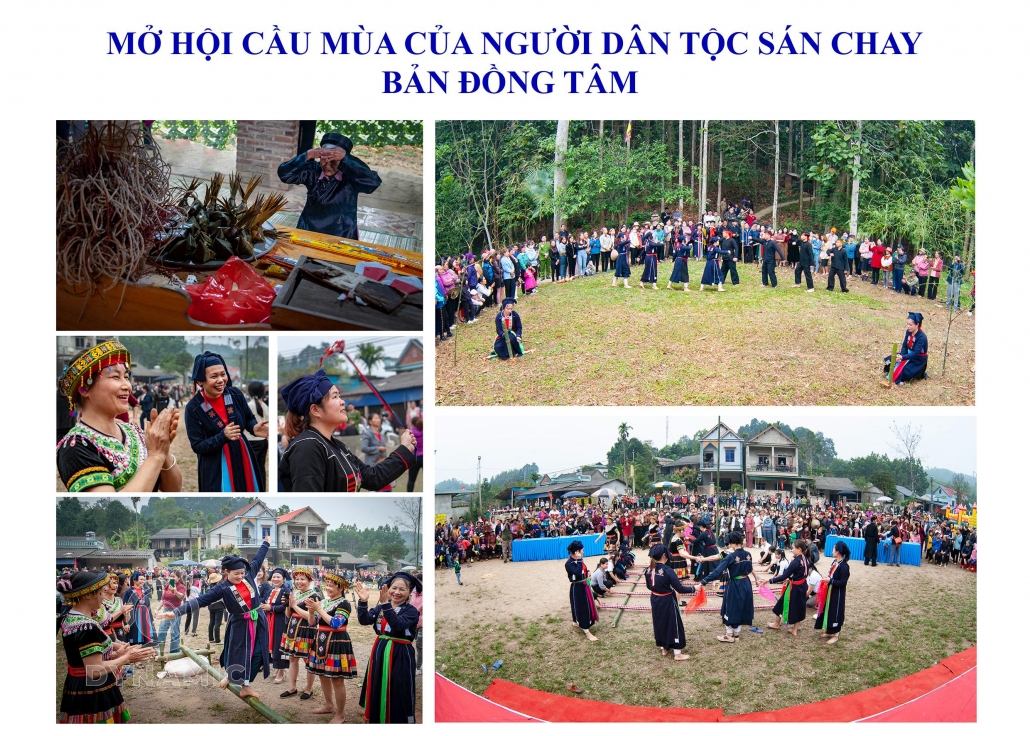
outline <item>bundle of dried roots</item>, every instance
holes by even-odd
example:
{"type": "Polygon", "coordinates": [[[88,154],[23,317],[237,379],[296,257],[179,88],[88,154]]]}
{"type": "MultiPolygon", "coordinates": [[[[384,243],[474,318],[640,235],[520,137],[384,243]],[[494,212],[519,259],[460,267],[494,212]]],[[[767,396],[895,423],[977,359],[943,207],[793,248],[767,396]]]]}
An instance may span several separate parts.
{"type": "Polygon", "coordinates": [[[157,237],[176,213],[169,191],[169,168],[155,146],[146,144],[140,124],[130,121],[110,121],[92,126],[82,138],[59,148],[57,168],[57,273],[59,278],[92,294],[99,282],[110,280],[113,287],[120,279],[135,280],[157,246],[157,237]]]}

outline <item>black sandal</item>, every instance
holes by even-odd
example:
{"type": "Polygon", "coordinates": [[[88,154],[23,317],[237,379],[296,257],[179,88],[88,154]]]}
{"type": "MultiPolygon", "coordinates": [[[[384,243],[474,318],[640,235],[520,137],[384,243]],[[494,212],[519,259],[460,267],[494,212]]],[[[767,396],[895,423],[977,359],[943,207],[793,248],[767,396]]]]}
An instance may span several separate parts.
{"type": "Polygon", "coordinates": [[[307,700],[311,698],[313,693],[305,692],[300,695],[300,700],[307,700]]]}
{"type": "Polygon", "coordinates": [[[293,696],[297,694],[298,690],[294,690],[290,691],[288,690],[280,694],[280,698],[288,698],[293,696]]]}

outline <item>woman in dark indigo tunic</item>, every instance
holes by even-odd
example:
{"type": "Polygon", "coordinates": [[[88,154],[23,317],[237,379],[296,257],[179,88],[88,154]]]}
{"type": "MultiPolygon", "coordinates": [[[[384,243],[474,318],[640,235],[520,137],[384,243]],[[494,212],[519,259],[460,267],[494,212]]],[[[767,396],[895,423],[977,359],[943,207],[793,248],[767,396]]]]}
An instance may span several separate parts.
{"type": "Polygon", "coordinates": [[[219,492],[254,493],[260,490],[256,460],[250,445],[241,432],[245,429],[255,436],[268,438],[268,419],[257,422],[242,391],[233,386],[225,363],[220,355],[207,351],[196,357],[191,379],[200,389],[186,405],[186,428],[191,447],[198,457],[199,492],[219,492]]]}
{"type": "Polygon", "coordinates": [[[284,434],[291,440],[279,463],[279,479],[283,492],[354,492],[360,490],[379,490],[389,485],[416,464],[413,434],[406,428],[401,434],[398,449],[376,465],[367,465],[359,461],[342,442],[333,435],[334,429],[347,420],[346,407],[337,387],[329,379],[325,372],[320,369],[315,374],[300,377],[280,389],[280,395],[287,409],[284,434]]]}
{"type": "Polygon", "coordinates": [[[706,263],[699,290],[702,291],[705,285],[717,285],[719,291],[726,291],[723,287],[722,274],[720,268],[720,257],[729,253],[729,251],[718,248],[719,238],[711,238],[706,253],[706,263]]]}
{"type": "Polygon", "coordinates": [[[284,672],[289,669],[289,655],[283,653],[280,645],[289,615],[289,588],[286,583],[290,576],[286,570],[280,567],[276,567],[271,572],[269,576],[272,588],[263,606],[268,624],[269,637],[268,643],[272,668],[277,671],[272,684],[281,684],[284,679],[284,672]]]}
{"type": "Polygon", "coordinates": [[[848,562],[850,555],[850,550],[843,541],[838,541],[833,547],[833,561],[826,579],[825,596],[820,603],[821,607],[816,617],[815,628],[824,630],[822,636],[828,637],[826,644],[836,643],[845,618],[846,594],[846,587],[850,572],[848,562]]]}
{"type": "Polygon", "coordinates": [[[651,284],[652,289],[657,289],[657,259],[658,247],[649,231],[645,233],[644,250],[644,267],[641,279],[641,288],[644,288],[645,284],[651,284]]]}
{"type": "Polygon", "coordinates": [[[309,150],[279,165],[278,176],[284,183],[304,186],[307,190],[307,199],[298,222],[298,228],[349,239],[358,239],[357,213],[358,193],[370,194],[380,186],[382,181],[378,174],[362,161],[350,154],[354,143],[346,136],[331,131],[322,137],[319,148],[309,150]]]}
{"type": "Polygon", "coordinates": [[[221,565],[225,579],[197,598],[188,599],[176,609],[160,614],[158,619],[168,619],[184,614],[189,608],[195,615],[199,615],[199,609],[219,600],[224,602],[228,618],[225,643],[218,661],[228,674],[219,684],[224,689],[231,682],[242,687],[239,696],[244,699],[249,696],[260,697],[250,684],[261,671],[266,679],[269,674],[269,659],[267,619],[259,597],[259,586],[255,580],[270,546],[267,538],[258,550],[249,566],[246,559],[230,554],[222,558],[221,565]]]}
{"type": "Polygon", "coordinates": [[[376,636],[371,649],[358,703],[364,710],[364,723],[415,723],[415,689],[416,667],[414,645],[420,613],[410,602],[411,592],[422,591],[422,583],[409,573],[400,572],[383,582],[379,592],[378,605],[369,607],[369,590],[359,582],[355,587],[358,598],[357,611],[359,624],[372,626],[376,636]]]}
{"type": "Polygon", "coordinates": [[[588,640],[593,641],[598,640],[590,631],[591,627],[599,620],[590,585],[590,574],[586,565],[583,561],[583,544],[577,540],[569,544],[567,549],[570,556],[565,563],[565,568],[570,584],[570,602],[572,618],[576,626],[582,629],[588,640]]]}
{"type": "Polygon", "coordinates": [[[672,289],[674,284],[684,284],[684,290],[686,290],[689,284],[689,271],[688,266],[689,260],[689,249],[687,245],[685,236],[679,231],[675,236],[675,247],[673,251],[674,264],[667,288],[672,289]]]}
{"type": "Polygon", "coordinates": [[[511,298],[505,298],[502,303],[501,309],[495,317],[495,328],[496,336],[493,347],[493,354],[503,361],[520,356],[524,354],[522,343],[522,325],[520,316],[514,309],[515,300],[511,298]]]}
{"type": "MultiPolygon", "coordinates": [[[[906,332],[897,356],[897,362],[891,378],[895,384],[903,385],[907,381],[925,377],[927,364],[928,346],[928,340],[921,328],[923,317],[920,313],[909,313],[906,323],[906,332]]],[[[884,360],[884,372],[888,373],[891,357],[887,356],[884,360]]]]}
{"type": "Polygon", "coordinates": [[[617,280],[623,278],[625,288],[631,288],[628,283],[628,279],[631,275],[631,271],[629,263],[629,251],[630,239],[624,225],[617,235],[616,243],[614,250],[617,254],[613,279],[612,286],[616,286],[617,280]]]}
{"type": "Polygon", "coordinates": [[[742,625],[752,626],[754,614],[754,604],[750,576],[758,583],[757,575],[753,572],[751,555],[743,547],[743,537],[739,531],[728,534],[728,543],[734,550],[724,558],[721,563],[700,581],[701,586],[719,578],[724,572],[728,573],[730,578],[724,591],[721,609],[721,614],[726,630],[725,634],[717,637],[718,642],[735,643],[739,638],[742,625]]]}
{"type": "Polygon", "coordinates": [[[692,594],[697,590],[692,586],[685,586],[681,583],[674,570],[666,564],[668,560],[668,550],[663,544],[656,544],[650,549],[651,567],[645,574],[646,587],[652,592],[650,597],[653,627],[656,645],[661,649],[662,656],[666,656],[671,648],[675,660],[682,661],[690,658],[681,652],[685,642],[685,635],[677,597],[673,593],[692,594]]]}
{"type": "Polygon", "coordinates": [[[790,632],[797,637],[798,625],[806,616],[808,582],[807,579],[810,571],[808,557],[808,545],[805,540],[797,539],[793,546],[793,558],[782,574],[769,579],[769,583],[785,582],[779,599],[772,610],[780,618],[767,626],[771,629],[778,629],[785,624],[793,627],[790,632]]]}

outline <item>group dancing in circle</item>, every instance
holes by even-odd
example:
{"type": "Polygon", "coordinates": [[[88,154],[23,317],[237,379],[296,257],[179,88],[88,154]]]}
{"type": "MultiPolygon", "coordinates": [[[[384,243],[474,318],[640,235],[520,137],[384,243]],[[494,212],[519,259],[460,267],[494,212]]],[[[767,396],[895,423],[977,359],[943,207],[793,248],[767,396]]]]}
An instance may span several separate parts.
{"type": "MultiPolygon", "coordinates": [[[[321,683],[325,704],[313,712],[332,715],[331,723],[343,723],[346,698],[344,680],[357,677],[358,671],[351,640],[347,631],[353,611],[345,595],[351,583],[336,571],[324,574],[321,591],[314,586],[314,573],[306,567],[294,567],[292,575],[283,568],[274,568],[269,576],[271,584],[263,597],[259,578],[270,543],[265,539],[252,561],[230,554],[220,560],[224,578],[206,592],[156,617],[165,621],[189,612],[197,616],[200,609],[220,602],[228,614],[227,636],[218,662],[226,673],[220,684],[223,689],[232,684],[239,687],[238,696],[261,698],[253,686],[259,675],[268,678],[271,668],[276,670],[275,684],[289,677],[289,688],[279,696],[284,699],[298,694],[297,681],[302,663],[308,680],[300,700],[310,700],[316,677],[321,683]],[[285,587],[292,578],[293,590],[285,587]]],[[[419,613],[409,600],[413,592],[421,592],[421,581],[402,571],[385,581],[379,593],[379,606],[368,608],[369,591],[360,583],[356,584],[358,623],[373,627],[376,635],[361,691],[360,703],[366,723],[412,723],[415,717],[415,642],[419,613]]]]}
{"type": "MultiPolygon", "coordinates": [[[[687,574],[686,559],[697,563],[704,572],[698,583],[701,589],[721,580],[721,599],[720,615],[725,631],[715,638],[722,643],[738,643],[743,626],[762,633],[753,627],[755,590],[764,584],[754,569],[751,553],[746,550],[744,535],[737,530],[726,535],[727,549],[703,546],[701,555],[684,554],[684,542],[675,536],[668,546],[657,540],[649,548],[650,565],[643,575],[650,597],[650,606],[655,643],[663,657],[673,654],[672,660],[683,661],[688,659],[680,596],[699,594],[699,588],[682,582],[687,574]]],[[[794,636],[798,636],[798,627],[815,601],[815,630],[821,630],[827,644],[836,643],[844,623],[850,552],[846,544],[840,540],[833,546],[833,560],[827,577],[813,581],[814,556],[806,539],[797,538],[792,545],[793,557],[788,563],[781,551],[782,564],[769,566],[779,572],[764,582],[784,585],[771,612],[778,618],[768,623],[769,630],[789,629],[794,636]]],[[[592,642],[598,639],[589,631],[599,620],[593,597],[609,592],[602,586],[591,586],[591,576],[583,559],[583,544],[577,540],[569,545],[565,567],[570,586],[570,604],[573,624],[592,642]]]]}

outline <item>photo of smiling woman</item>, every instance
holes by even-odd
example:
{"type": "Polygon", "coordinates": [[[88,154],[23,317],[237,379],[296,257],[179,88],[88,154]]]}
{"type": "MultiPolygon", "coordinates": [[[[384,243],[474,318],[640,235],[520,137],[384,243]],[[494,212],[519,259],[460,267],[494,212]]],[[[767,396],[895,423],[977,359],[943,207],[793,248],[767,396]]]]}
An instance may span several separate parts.
{"type": "Polygon", "coordinates": [[[249,444],[242,434],[244,428],[256,437],[268,438],[268,419],[259,422],[254,416],[242,391],[233,387],[225,361],[216,353],[206,351],[195,358],[191,379],[198,390],[186,406],[186,429],[190,444],[198,459],[199,492],[244,492],[251,493],[263,491],[257,472],[257,464],[249,444]]]}
{"type": "Polygon", "coordinates": [[[360,490],[379,490],[387,487],[416,464],[415,442],[411,431],[406,429],[401,433],[397,449],[377,464],[364,464],[333,434],[336,428],[347,421],[346,405],[337,387],[320,368],[315,374],[300,377],[282,388],[279,393],[287,409],[284,432],[289,444],[279,462],[280,490],[284,492],[352,492],[360,490]]]}
{"type": "Polygon", "coordinates": [[[175,408],[151,409],[146,430],[128,420],[133,387],[130,379],[131,357],[126,347],[118,340],[107,340],[82,350],[69,361],[59,381],[58,398],[58,426],[65,417],[73,419],[74,424],[63,433],[57,445],[57,464],[60,477],[69,493],[90,491],[139,493],[182,490],[182,476],[170,448],[179,422],[179,413],[175,408]]]}

